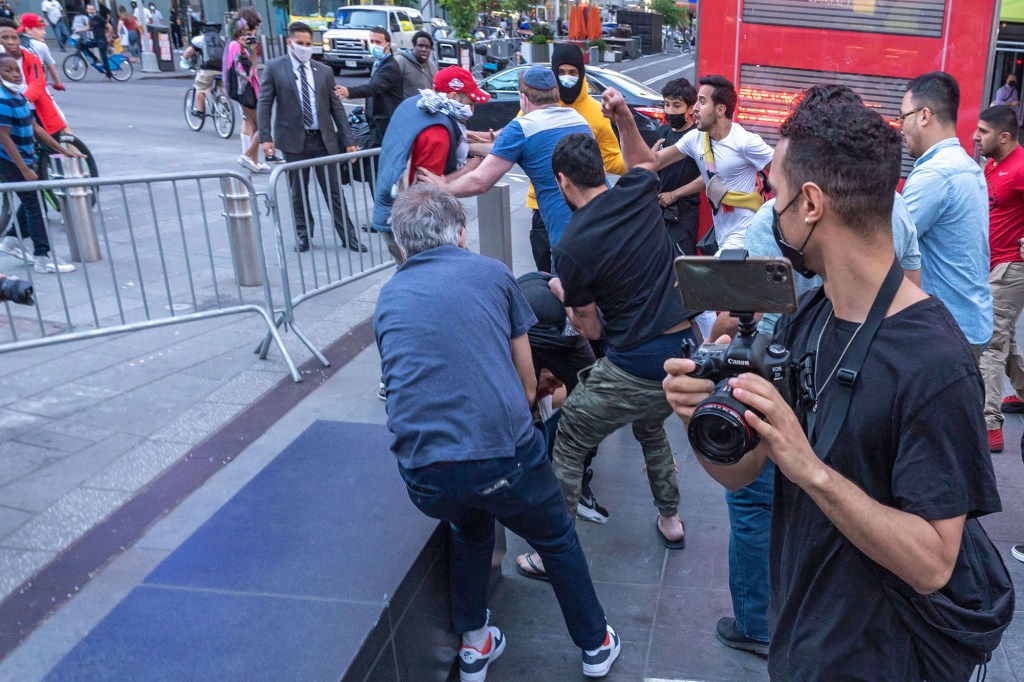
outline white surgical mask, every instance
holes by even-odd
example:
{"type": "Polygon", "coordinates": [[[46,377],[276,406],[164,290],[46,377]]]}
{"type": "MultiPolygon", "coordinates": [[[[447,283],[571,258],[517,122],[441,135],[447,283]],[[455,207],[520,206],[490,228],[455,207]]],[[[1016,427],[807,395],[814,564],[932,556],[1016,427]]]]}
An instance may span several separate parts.
{"type": "Polygon", "coordinates": [[[579,80],[579,76],[572,76],[564,75],[559,77],[559,81],[562,86],[567,88],[571,88],[575,86],[579,80]]]}
{"type": "Polygon", "coordinates": [[[313,47],[294,44],[291,45],[292,52],[296,59],[302,64],[308,64],[312,58],[313,52],[313,47]]]}
{"type": "Polygon", "coordinates": [[[23,82],[18,84],[12,83],[6,80],[0,80],[0,83],[6,88],[11,91],[19,94],[23,94],[27,90],[28,86],[27,83],[23,82]]]}

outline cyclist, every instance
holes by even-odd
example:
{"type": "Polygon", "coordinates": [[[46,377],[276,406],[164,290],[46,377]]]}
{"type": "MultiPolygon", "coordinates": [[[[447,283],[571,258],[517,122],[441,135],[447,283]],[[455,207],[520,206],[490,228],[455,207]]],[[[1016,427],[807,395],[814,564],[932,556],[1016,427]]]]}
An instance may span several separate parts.
{"type": "Polygon", "coordinates": [[[78,50],[87,63],[100,63],[108,80],[113,80],[113,76],[110,70],[108,62],[108,46],[111,28],[107,20],[97,13],[95,5],[90,2],[85,5],[87,19],[84,25],[76,19],[73,29],[78,37],[78,50]],[[100,57],[98,61],[89,48],[98,47],[100,57]]]}
{"type": "Polygon", "coordinates": [[[187,62],[195,58],[196,72],[194,83],[196,94],[192,115],[200,116],[206,114],[205,99],[207,94],[212,92],[215,77],[221,74],[222,68],[225,43],[220,33],[222,26],[218,24],[204,24],[201,34],[193,37],[189,46],[182,55],[182,59],[187,62]]]}
{"type": "Polygon", "coordinates": [[[20,63],[26,86],[25,97],[34,108],[39,122],[48,134],[55,135],[67,127],[55,104],[46,90],[47,82],[42,63],[36,54],[22,48],[15,20],[0,18],[0,44],[8,54],[20,63]]]}

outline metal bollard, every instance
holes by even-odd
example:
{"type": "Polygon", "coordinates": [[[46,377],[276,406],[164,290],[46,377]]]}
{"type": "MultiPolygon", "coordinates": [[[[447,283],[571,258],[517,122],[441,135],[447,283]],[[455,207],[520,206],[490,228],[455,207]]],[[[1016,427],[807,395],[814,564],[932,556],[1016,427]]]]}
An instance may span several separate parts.
{"type": "Polygon", "coordinates": [[[239,286],[261,286],[261,279],[250,195],[244,184],[236,178],[222,177],[221,182],[222,197],[225,207],[225,213],[235,278],[239,286]]]}
{"type": "Polygon", "coordinates": [[[480,236],[480,254],[502,261],[512,269],[512,257],[510,191],[508,184],[498,183],[485,193],[478,196],[478,221],[480,236]]]}
{"type": "MultiPolygon", "coordinates": [[[[102,259],[102,254],[92,215],[92,200],[93,190],[86,187],[74,187],[53,192],[59,197],[67,231],[71,259],[78,262],[94,262],[102,259]]],[[[62,155],[54,155],[50,157],[53,167],[53,174],[66,179],[89,177],[89,172],[84,159],[69,157],[62,155]]]]}

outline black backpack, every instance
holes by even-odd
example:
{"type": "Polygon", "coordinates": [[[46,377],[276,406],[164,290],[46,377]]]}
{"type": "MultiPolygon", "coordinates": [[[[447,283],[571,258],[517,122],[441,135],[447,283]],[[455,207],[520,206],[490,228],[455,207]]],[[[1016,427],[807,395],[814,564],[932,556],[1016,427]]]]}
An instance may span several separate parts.
{"type": "Polygon", "coordinates": [[[222,70],[223,60],[223,55],[225,48],[225,42],[220,32],[221,28],[221,24],[206,24],[203,29],[203,34],[202,60],[200,64],[200,68],[206,70],[214,70],[218,71],[222,70]]]}

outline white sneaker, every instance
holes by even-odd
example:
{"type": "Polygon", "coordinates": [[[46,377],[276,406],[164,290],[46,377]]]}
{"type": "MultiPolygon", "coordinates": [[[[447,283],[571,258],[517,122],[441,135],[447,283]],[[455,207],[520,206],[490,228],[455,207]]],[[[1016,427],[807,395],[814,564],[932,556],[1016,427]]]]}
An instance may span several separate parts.
{"type": "Polygon", "coordinates": [[[60,272],[61,273],[68,273],[75,270],[75,266],[64,261],[59,257],[47,255],[44,255],[35,257],[34,268],[35,272],[43,274],[60,272]]]}
{"type": "Polygon", "coordinates": [[[611,626],[607,626],[606,638],[602,646],[592,651],[583,650],[583,673],[585,677],[598,678],[606,676],[620,653],[621,649],[620,639],[611,626]]]}
{"type": "Polygon", "coordinates": [[[0,251],[31,264],[35,261],[34,256],[24,249],[21,240],[14,236],[8,236],[0,239],[0,251]]]}
{"type": "Polygon", "coordinates": [[[244,168],[252,172],[260,172],[259,164],[253,162],[253,161],[243,154],[238,157],[237,162],[244,168]]]}

